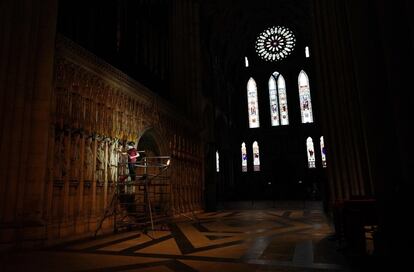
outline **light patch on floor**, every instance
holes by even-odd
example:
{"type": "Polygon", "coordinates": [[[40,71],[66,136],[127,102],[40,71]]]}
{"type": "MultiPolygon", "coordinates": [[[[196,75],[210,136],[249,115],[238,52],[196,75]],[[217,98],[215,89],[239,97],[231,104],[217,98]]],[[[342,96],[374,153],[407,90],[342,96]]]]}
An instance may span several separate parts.
{"type": "Polygon", "coordinates": [[[175,239],[172,238],[167,240],[145,248],[137,251],[135,252],[141,253],[145,253],[162,254],[181,255],[182,253],[179,248],[176,242],[175,243],[175,239]]]}
{"type": "Polygon", "coordinates": [[[189,255],[198,256],[216,257],[221,258],[233,258],[237,259],[243,256],[243,255],[248,248],[249,246],[246,244],[242,244],[240,245],[236,245],[228,246],[220,248],[203,251],[197,252],[189,255]]]}

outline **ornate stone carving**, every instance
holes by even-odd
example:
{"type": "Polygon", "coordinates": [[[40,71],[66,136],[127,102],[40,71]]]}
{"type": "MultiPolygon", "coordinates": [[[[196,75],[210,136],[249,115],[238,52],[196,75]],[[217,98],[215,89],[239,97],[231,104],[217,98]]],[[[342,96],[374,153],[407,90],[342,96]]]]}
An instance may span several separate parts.
{"type": "Polygon", "coordinates": [[[84,169],[84,180],[87,181],[92,181],[93,177],[93,141],[92,137],[88,137],[85,142],[84,169]]]}
{"type": "Polygon", "coordinates": [[[109,168],[108,175],[108,181],[110,181],[114,182],[117,180],[118,162],[119,158],[118,157],[118,140],[116,139],[112,139],[109,143],[109,151],[108,170],[109,168]]]}
{"type": "Polygon", "coordinates": [[[97,181],[101,183],[102,182],[104,181],[104,175],[106,162],[105,161],[105,143],[104,139],[100,139],[98,142],[98,144],[96,154],[96,175],[97,181]]]}
{"type": "Polygon", "coordinates": [[[59,131],[58,130],[55,134],[54,148],[53,165],[53,174],[54,180],[62,180],[63,178],[64,165],[63,167],[64,160],[64,149],[63,136],[63,132],[59,131]]]}
{"type": "Polygon", "coordinates": [[[73,180],[79,180],[79,170],[80,156],[80,152],[79,148],[80,148],[79,144],[80,140],[79,135],[72,135],[71,140],[70,153],[70,179],[73,180]]]}
{"type": "MultiPolygon", "coordinates": [[[[154,96],[144,87],[75,45],[70,43],[69,47],[59,47],[55,69],[54,114],[53,124],[56,128],[53,159],[54,160],[53,177],[63,186],[63,181],[79,180],[83,169],[84,186],[80,189],[74,186],[71,190],[78,190],[79,197],[82,201],[82,208],[85,212],[85,218],[93,215],[97,211],[101,211],[103,201],[112,190],[100,190],[100,184],[105,186],[104,180],[115,182],[118,175],[128,175],[127,160],[125,145],[127,141],[136,141],[146,128],[154,128],[160,135],[162,152],[167,155],[172,155],[171,181],[172,187],[171,204],[176,212],[187,212],[195,207],[201,207],[202,199],[201,157],[200,144],[190,132],[192,128],[184,118],[158,96],[154,96]],[[84,139],[84,150],[80,148],[84,139]],[[111,138],[106,144],[104,139],[111,138]],[[115,166],[120,163],[119,171],[115,166]],[[80,158],[83,154],[83,166],[80,158]]],[[[52,197],[51,203],[52,209],[60,209],[65,194],[70,194],[70,190],[59,190],[62,195],[52,197]]]]}

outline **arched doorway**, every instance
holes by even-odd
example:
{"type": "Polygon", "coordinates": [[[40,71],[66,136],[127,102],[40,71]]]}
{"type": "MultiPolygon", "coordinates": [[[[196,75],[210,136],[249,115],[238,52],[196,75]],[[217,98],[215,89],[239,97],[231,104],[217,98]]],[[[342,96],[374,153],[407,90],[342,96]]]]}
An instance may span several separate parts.
{"type": "MultiPolygon", "coordinates": [[[[154,163],[161,162],[158,157],[161,156],[170,155],[169,152],[166,152],[164,147],[165,145],[162,139],[159,135],[154,128],[150,128],[144,131],[144,132],[138,140],[137,149],[140,155],[141,160],[145,159],[148,165],[154,165],[154,163]]],[[[149,167],[145,169],[144,168],[138,169],[144,174],[152,174],[156,175],[161,170],[154,167],[149,167]]]]}
{"type": "Polygon", "coordinates": [[[148,127],[144,129],[137,141],[138,142],[137,146],[137,150],[146,151],[146,156],[167,156],[171,155],[171,150],[169,147],[168,140],[160,132],[157,128],[152,127],[148,127]]]}
{"type": "Polygon", "coordinates": [[[165,142],[158,132],[154,128],[149,128],[142,134],[138,141],[137,148],[140,155],[137,171],[137,175],[142,183],[138,186],[138,195],[140,194],[146,216],[150,216],[152,220],[156,221],[171,215],[172,214],[171,205],[171,181],[170,172],[167,167],[165,167],[167,159],[166,156],[170,154],[165,151],[165,142]]]}
{"type": "Polygon", "coordinates": [[[159,144],[156,139],[155,140],[154,134],[152,129],[149,129],[141,136],[138,142],[137,149],[148,157],[156,156],[160,156],[161,154],[159,144]]]}

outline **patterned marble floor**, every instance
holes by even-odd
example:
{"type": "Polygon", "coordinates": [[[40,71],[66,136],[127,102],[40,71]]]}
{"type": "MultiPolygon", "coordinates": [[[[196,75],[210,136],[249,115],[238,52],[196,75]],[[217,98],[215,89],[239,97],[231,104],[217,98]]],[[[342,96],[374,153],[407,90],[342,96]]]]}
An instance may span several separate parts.
{"type": "Polygon", "coordinates": [[[153,272],[182,271],[186,272],[201,271],[348,271],[341,256],[335,249],[336,245],[327,238],[332,234],[332,230],[323,214],[320,210],[275,210],[250,210],[228,211],[198,214],[196,220],[175,220],[165,231],[151,231],[146,234],[136,231],[121,233],[91,240],[80,241],[56,248],[42,251],[14,253],[9,255],[0,270],[9,271],[127,271],[153,272]]]}

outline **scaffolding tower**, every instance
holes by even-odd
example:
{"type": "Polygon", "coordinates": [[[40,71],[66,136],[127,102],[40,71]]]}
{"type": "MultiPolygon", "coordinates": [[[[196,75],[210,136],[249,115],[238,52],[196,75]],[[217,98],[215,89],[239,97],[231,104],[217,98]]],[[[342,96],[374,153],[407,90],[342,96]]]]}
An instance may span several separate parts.
{"type": "Polygon", "coordinates": [[[128,171],[128,162],[119,161],[118,166],[118,177],[113,192],[110,203],[104,212],[103,216],[99,221],[95,233],[95,237],[102,227],[103,222],[108,218],[113,217],[113,231],[140,229],[146,234],[152,230],[156,230],[154,226],[160,226],[159,231],[168,228],[167,221],[172,216],[171,201],[170,164],[171,160],[169,156],[153,156],[151,157],[143,157],[131,165],[134,167],[136,175],[132,176],[128,171]]]}

